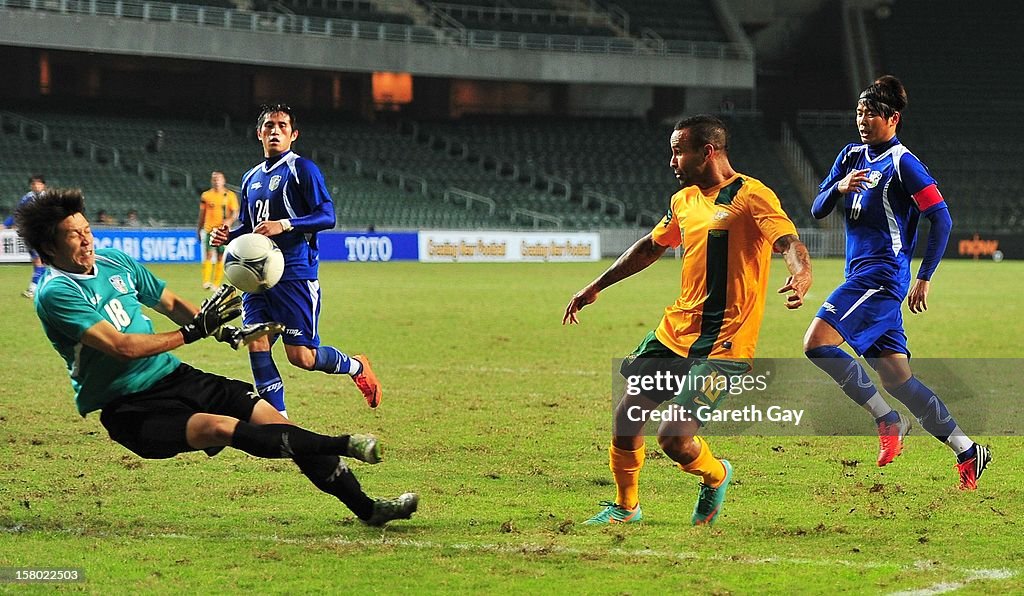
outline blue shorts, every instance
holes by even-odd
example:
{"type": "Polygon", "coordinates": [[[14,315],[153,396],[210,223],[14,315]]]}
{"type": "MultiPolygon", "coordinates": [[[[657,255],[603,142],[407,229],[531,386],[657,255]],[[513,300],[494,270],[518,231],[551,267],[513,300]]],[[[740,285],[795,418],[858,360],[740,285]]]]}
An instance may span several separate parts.
{"type": "Polygon", "coordinates": [[[319,347],[318,325],[321,301],[321,292],[318,280],[283,280],[265,292],[253,294],[243,294],[243,323],[247,325],[268,322],[280,322],[287,328],[281,337],[285,344],[305,346],[313,348],[319,347]]]}
{"type": "Polygon", "coordinates": [[[875,358],[884,350],[910,355],[907,345],[907,338],[903,327],[901,307],[902,300],[884,286],[872,284],[866,280],[850,279],[834,290],[816,315],[837,330],[847,343],[860,355],[875,358]]]}

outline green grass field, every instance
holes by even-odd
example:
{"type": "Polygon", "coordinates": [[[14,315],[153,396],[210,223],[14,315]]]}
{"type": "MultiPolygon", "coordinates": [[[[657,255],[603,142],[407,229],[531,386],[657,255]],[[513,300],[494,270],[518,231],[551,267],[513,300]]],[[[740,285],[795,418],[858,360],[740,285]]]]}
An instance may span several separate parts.
{"type": "MultiPolygon", "coordinates": [[[[97,593],[148,592],[388,593],[413,592],[660,593],[687,590],[703,593],[889,593],[902,591],[983,593],[1024,591],[1022,455],[1017,437],[986,437],[995,460],[976,493],[958,492],[949,450],[918,430],[900,460],[882,471],[873,465],[878,442],[870,437],[713,437],[712,448],[736,466],[736,478],[723,514],[714,529],[689,526],[697,482],[669,464],[652,439],[641,483],[644,524],[591,529],[580,524],[615,494],[607,462],[611,397],[610,360],[630,352],[678,293],[679,263],[667,260],[607,291],[582,313],[580,327],[559,325],[566,300],[609,263],[496,265],[326,264],[321,275],[325,298],[321,337],[347,351],[369,353],[385,387],[383,405],[371,412],[349,379],[291,369],[279,351],[292,419],[319,432],[375,432],[386,448],[383,464],[353,466],[371,496],[418,490],[422,504],[415,518],[380,530],[363,527],[339,502],[315,490],[290,462],[261,460],[230,449],[213,459],[193,453],[165,461],[142,460],[108,439],[97,417],[78,418],[62,362],[46,341],[29,302],[18,295],[28,276],[28,266],[0,266],[0,308],[7,314],[0,340],[0,567],[84,568],[86,581],[60,587],[97,593]]],[[[1016,358],[1008,364],[1019,370],[1024,303],[1018,298],[1024,263],[946,261],[935,280],[927,315],[906,317],[915,356],[1016,358]]],[[[771,292],[759,346],[760,357],[801,358],[801,337],[814,312],[841,277],[841,262],[817,260],[815,285],[804,309],[790,313],[771,292]]],[[[179,350],[181,358],[209,370],[248,379],[248,358],[207,340],[179,350]]],[[[199,266],[157,266],[152,269],[188,298],[200,301],[199,266]]],[[[855,408],[823,375],[818,392],[838,409],[855,408]]],[[[776,259],[771,287],[781,286],[785,269],[776,259]]],[[[54,588],[37,584],[17,588],[43,592],[54,588]]]]}

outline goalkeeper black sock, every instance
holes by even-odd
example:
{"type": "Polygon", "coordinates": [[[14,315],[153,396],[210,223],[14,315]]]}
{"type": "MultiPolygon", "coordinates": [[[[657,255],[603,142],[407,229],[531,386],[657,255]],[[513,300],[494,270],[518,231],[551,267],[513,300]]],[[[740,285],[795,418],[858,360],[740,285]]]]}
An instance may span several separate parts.
{"type": "Polygon", "coordinates": [[[266,458],[289,458],[297,456],[322,455],[342,455],[347,453],[349,435],[342,435],[334,437],[318,434],[293,425],[281,424],[257,425],[241,421],[237,424],[230,446],[256,456],[266,458]]]}
{"type": "Polygon", "coordinates": [[[373,512],[373,500],[363,492],[357,479],[342,459],[334,455],[323,455],[319,456],[298,456],[293,459],[303,473],[318,489],[337,498],[347,506],[356,516],[363,520],[369,519],[373,512]]]}

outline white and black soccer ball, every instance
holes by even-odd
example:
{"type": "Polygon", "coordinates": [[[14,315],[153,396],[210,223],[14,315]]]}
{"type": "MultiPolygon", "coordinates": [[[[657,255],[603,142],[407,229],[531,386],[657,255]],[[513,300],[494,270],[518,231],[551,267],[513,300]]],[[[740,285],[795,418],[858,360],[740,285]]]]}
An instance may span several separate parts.
{"type": "Polygon", "coordinates": [[[245,293],[260,293],[272,287],[282,278],[285,264],[283,254],[270,238],[259,234],[249,233],[237,237],[226,246],[224,272],[228,281],[235,287],[245,293]]]}

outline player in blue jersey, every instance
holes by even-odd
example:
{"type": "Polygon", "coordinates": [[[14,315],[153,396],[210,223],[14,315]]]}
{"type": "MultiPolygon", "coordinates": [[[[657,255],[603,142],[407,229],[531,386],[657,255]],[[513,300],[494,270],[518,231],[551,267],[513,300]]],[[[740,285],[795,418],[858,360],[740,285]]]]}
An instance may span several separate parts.
{"type": "MultiPolygon", "coordinates": [[[[22,292],[22,296],[28,298],[33,298],[39,279],[45,269],[41,260],[35,250],[29,248],[29,252],[32,259],[33,269],[32,275],[27,289],[22,292]]],[[[43,174],[35,174],[30,177],[29,182],[29,192],[22,196],[17,205],[20,206],[38,197],[47,188],[43,174]]],[[[4,226],[8,228],[14,227],[14,216],[13,214],[4,220],[4,226]]]]}
{"type": "MultiPolygon", "coordinates": [[[[350,375],[371,407],[376,408],[381,401],[382,389],[365,355],[356,355],[351,357],[332,346],[321,345],[318,330],[321,301],[321,293],[318,277],[318,255],[317,232],[333,228],[335,224],[334,206],[320,170],[315,163],[294,153],[290,148],[299,135],[293,110],[287,104],[264,105],[258,118],[257,135],[263,146],[265,159],[242,178],[239,226],[229,232],[226,225],[215,230],[213,246],[222,245],[241,234],[253,232],[271,237],[285,255],[285,270],[279,284],[261,294],[244,294],[244,321],[247,325],[276,320],[286,325],[286,330],[281,336],[289,362],[302,369],[350,375]]],[[[250,360],[256,386],[261,396],[286,415],[283,383],[270,350],[275,338],[259,340],[250,346],[250,360]]]]}
{"type": "Polygon", "coordinates": [[[945,250],[952,223],[946,204],[926,166],[898,140],[908,93],[897,78],[884,75],[859,95],[856,116],[861,142],[847,145],[839,154],[827,178],[821,183],[811,211],[815,218],[826,218],[841,201],[846,223],[846,280],[826,300],[805,334],[804,347],[807,357],[834,379],[851,399],[868,411],[877,423],[880,442],[878,466],[885,466],[901,453],[911,422],[890,407],[871,382],[862,366],[839,346],[845,342],[877,371],[886,391],[904,404],[928,432],[950,447],[956,455],[960,489],[973,490],[990,461],[989,449],[970,440],[957,424],[941,399],[912,374],[900,305],[906,297],[911,314],[926,311],[930,280],[945,250]],[[919,220],[923,215],[931,224],[926,253],[911,287],[911,264],[919,220]]]}
{"type": "Polygon", "coordinates": [[[227,445],[262,458],[291,458],[316,487],[342,501],[367,525],[381,525],[393,519],[408,518],[416,509],[418,497],[410,492],[395,499],[375,500],[368,498],[340,455],[375,464],[381,459],[376,439],[367,435],[324,436],[295,426],[255,393],[251,384],[200,371],[178,360],[169,351],[211,335],[236,347],[282,327],[276,323],[236,329],[223,324],[240,315],[240,301],[230,286],[224,286],[198,309],[175,294],[159,279],[131,257],[116,249],[96,249],[89,222],[84,216],[84,200],[79,190],[54,190],[18,207],[15,216],[18,232],[48,266],[36,292],[35,305],[45,333],[67,365],[78,411],[83,416],[99,409],[101,423],[113,439],[143,458],[168,458],[184,452],[203,450],[212,456],[227,445]],[[156,334],[143,306],[149,307],[182,326],[177,330],[156,334]]]}

